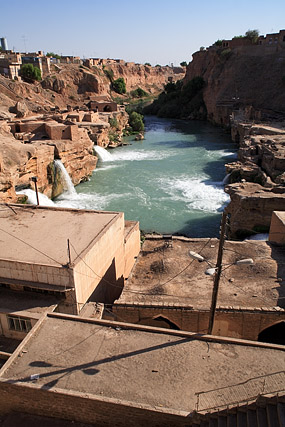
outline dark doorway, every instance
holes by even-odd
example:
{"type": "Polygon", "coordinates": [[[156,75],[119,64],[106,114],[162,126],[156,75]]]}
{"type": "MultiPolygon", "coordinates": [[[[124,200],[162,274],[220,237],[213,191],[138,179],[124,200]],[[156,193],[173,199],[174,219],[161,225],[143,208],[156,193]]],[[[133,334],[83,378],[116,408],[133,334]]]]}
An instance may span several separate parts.
{"type": "Polygon", "coordinates": [[[103,112],[111,112],[111,107],[108,105],[106,105],[103,110],[105,111],[103,112]]]}
{"type": "Polygon", "coordinates": [[[285,345],[285,321],[281,321],[281,322],[275,324],[267,328],[260,332],[258,336],[258,341],[263,342],[285,345]]]}
{"type": "Polygon", "coordinates": [[[153,318],[145,319],[139,322],[139,324],[147,326],[151,326],[155,327],[171,329],[178,330],[180,330],[180,328],[175,324],[168,319],[162,316],[160,316],[153,318]]]}

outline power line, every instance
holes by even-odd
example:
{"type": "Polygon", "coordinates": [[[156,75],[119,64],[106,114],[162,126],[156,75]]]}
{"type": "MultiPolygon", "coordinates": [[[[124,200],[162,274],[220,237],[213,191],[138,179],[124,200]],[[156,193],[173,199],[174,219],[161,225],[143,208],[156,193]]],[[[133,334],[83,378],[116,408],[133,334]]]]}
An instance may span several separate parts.
{"type": "Polygon", "coordinates": [[[11,237],[15,238],[15,239],[28,246],[34,250],[40,253],[54,262],[60,265],[60,266],[64,266],[62,264],[50,256],[38,249],[33,246],[20,238],[12,234],[5,230],[1,229],[0,230],[1,231],[7,234],[11,237]]]}

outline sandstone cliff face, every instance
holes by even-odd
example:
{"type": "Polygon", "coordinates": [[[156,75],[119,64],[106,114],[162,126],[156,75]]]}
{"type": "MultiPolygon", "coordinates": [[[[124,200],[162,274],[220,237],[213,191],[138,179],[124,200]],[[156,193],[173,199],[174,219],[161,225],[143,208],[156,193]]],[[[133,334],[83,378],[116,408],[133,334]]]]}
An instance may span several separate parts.
{"type": "Polygon", "coordinates": [[[170,78],[175,82],[184,78],[185,74],[185,69],[182,67],[153,67],[145,65],[139,64],[127,63],[123,65],[119,64],[110,64],[105,68],[112,70],[115,79],[123,77],[126,83],[127,92],[140,87],[150,93],[157,93],[161,91],[170,78]]]}
{"type": "Polygon", "coordinates": [[[226,165],[229,183],[225,190],[230,195],[231,199],[230,203],[227,209],[231,213],[230,226],[230,237],[240,237],[260,231],[268,231],[272,213],[274,210],[285,211],[285,130],[281,126],[277,127],[259,124],[257,125],[239,122],[234,120],[231,124],[232,138],[239,143],[239,152],[238,150],[239,161],[226,165]]]}
{"type": "Polygon", "coordinates": [[[87,131],[83,129],[78,129],[78,137],[75,141],[67,140],[52,141],[48,140],[40,141],[34,140],[28,143],[24,143],[14,138],[12,134],[1,126],[0,130],[0,196],[3,201],[17,201],[16,189],[34,187],[31,184],[31,178],[35,175],[38,179],[38,190],[49,197],[52,198],[60,194],[62,187],[57,183],[58,178],[54,166],[54,160],[59,158],[63,162],[72,180],[75,185],[86,179],[92,172],[96,166],[97,160],[93,153],[93,143],[88,136],[87,131]]]}
{"type": "Polygon", "coordinates": [[[208,113],[208,119],[218,124],[229,125],[229,117],[233,110],[240,108],[247,111],[249,118],[262,118],[268,114],[271,115],[285,114],[285,99],[284,82],[282,79],[284,73],[285,50],[270,54],[265,54],[261,51],[259,46],[251,46],[245,48],[229,50],[226,51],[220,48],[212,47],[205,51],[197,52],[193,55],[193,60],[187,67],[185,82],[189,81],[194,77],[199,76],[203,77],[206,83],[204,91],[204,100],[208,113]]]}
{"type": "Polygon", "coordinates": [[[225,191],[231,196],[231,201],[227,208],[227,212],[231,214],[230,221],[230,236],[241,238],[252,234],[269,231],[272,213],[274,211],[285,211],[285,187],[276,187],[272,189],[265,188],[258,184],[250,183],[237,183],[226,186],[225,191]]]}

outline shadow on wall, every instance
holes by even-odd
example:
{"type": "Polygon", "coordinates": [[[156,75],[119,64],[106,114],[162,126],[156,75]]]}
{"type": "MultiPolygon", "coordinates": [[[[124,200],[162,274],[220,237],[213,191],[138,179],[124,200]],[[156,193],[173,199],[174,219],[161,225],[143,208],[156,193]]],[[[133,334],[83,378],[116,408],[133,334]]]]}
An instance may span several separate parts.
{"type": "Polygon", "coordinates": [[[276,288],[275,288],[278,292],[279,293],[279,297],[277,301],[277,305],[280,307],[285,308],[285,265],[284,261],[285,257],[285,246],[283,246],[267,242],[271,249],[271,255],[272,259],[276,261],[277,265],[276,288]]]}
{"type": "Polygon", "coordinates": [[[115,258],[113,258],[112,262],[109,268],[105,274],[101,279],[99,283],[94,291],[90,297],[88,301],[98,302],[106,304],[113,304],[115,300],[119,298],[123,290],[124,286],[124,277],[122,276],[116,280],[116,265],[115,258]]]}

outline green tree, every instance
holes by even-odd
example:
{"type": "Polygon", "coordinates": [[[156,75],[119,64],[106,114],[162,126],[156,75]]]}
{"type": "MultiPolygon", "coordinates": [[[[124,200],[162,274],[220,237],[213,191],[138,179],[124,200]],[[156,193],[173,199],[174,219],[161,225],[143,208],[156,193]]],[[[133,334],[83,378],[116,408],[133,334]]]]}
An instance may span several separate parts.
{"type": "Polygon", "coordinates": [[[29,82],[39,81],[42,79],[41,74],[41,70],[37,67],[36,67],[31,64],[24,64],[21,68],[20,73],[21,77],[25,80],[29,82]]]}
{"type": "Polygon", "coordinates": [[[147,66],[151,66],[152,65],[148,62],[147,62],[143,65],[147,66]]]}
{"type": "Polygon", "coordinates": [[[126,92],[126,84],[124,78],[121,77],[114,81],[113,80],[113,84],[112,84],[114,91],[120,94],[125,94],[126,92]]]}
{"type": "Polygon", "coordinates": [[[53,52],[47,52],[46,55],[48,57],[57,58],[55,59],[60,59],[61,57],[61,56],[53,52]]]}
{"type": "Polygon", "coordinates": [[[132,111],[129,116],[129,123],[134,132],[140,132],[144,131],[144,129],[143,116],[135,111],[132,111]]]}
{"type": "Polygon", "coordinates": [[[186,61],[182,61],[180,64],[180,66],[187,66],[187,62],[186,61]]]}
{"type": "Polygon", "coordinates": [[[222,46],[222,40],[219,39],[215,41],[217,42],[214,43],[214,46],[218,47],[222,46]]]}
{"type": "Polygon", "coordinates": [[[259,36],[259,30],[255,29],[253,30],[249,30],[245,33],[245,37],[248,39],[252,41],[252,43],[257,43],[259,36]]]}

